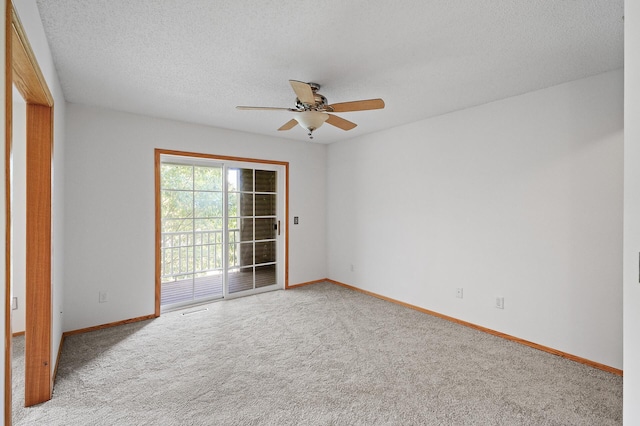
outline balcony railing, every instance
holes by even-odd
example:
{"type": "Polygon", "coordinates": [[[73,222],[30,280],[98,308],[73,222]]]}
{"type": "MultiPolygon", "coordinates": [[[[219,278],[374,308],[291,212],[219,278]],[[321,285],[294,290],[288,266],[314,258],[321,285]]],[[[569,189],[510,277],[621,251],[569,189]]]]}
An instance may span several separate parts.
{"type": "MultiPolygon", "coordinates": [[[[162,233],[161,257],[162,261],[161,278],[163,282],[179,279],[187,275],[205,275],[217,271],[222,271],[223,265],[223,230],[209,231],[167,232],[162,233]]],[[[239,266],[238,251],[240,229],[229,229],[229,267],[239,266]]]]}
{"type": "MultiPolygon", "coordinates": [[[[161,305],[166,306],[201,299],[211,299],[223,296],[224,250],[223,231],[168,232],[162,233],[161,258],[161,305]]],[[[241,266],[240,229],[229,229],[229,241],[225,241],[229,247],[229,260],[227,277],[228,293],[235,293],[276,284],[276,263],[272,262],[255,265],[241,266]]]]}

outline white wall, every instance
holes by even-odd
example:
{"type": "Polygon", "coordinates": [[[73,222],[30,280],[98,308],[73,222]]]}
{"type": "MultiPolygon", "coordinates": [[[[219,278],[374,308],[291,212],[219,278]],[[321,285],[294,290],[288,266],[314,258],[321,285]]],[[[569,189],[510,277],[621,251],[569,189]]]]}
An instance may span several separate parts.
{"type": "Polygon", "coordinates": [[[623,89],[621,70],[379,132],[328,147],[327,193],[328,267],[329,278],[607,365],[622,369],[622,237],[623,89]],[[495,296],[505,297],[505,310],[494,308],[495,296]],[[457,287],[463,288],[464,299],[455,298],[457,287]]]}
{"type": "Polygon", "coordinates": [[[66,232],[65,331],[154,314],[154,148],[158,148],[269,160],[288,161],[290,165],[289,285],[326,278],[325,241],[325,168],[326,146],[303,141],[290,141],[154,118],[68,103],[67,108],[66,232]],[[109,302],[98,304],[98,291],[107,291],[109,302]],[[300,225],[293,225],[293,216],[300,216],[300,225]]]}
{"type": "Polygon", "coordinates": [[[640,425],[640,352],[640,288],[638,267],[640,248],[640,79],[640,3],[636,0],[626,0],[625,5],[625,139],[624,144],[625,156],[624,197],[625,201],[624,214],[624,378],[624,425],[640,425]]]}
{"type": "Polygon", "coordinates": [[[12,127],[12,205],[12,242],[11,251],[12,263],[11,267],[12,275],[12,296],[18,298],[18,308],[12,311],[12,333],[25,332],[26,296],[26,105],[18,91],[14,87],[13,94],[12,127]]]}
{"type": "Polygon", "coordinates": [[[54,99],[54,144],[52,209],[52,235],[53,239],[52,256],[52,354],[52,365],[55,365],[62,336],[62,308],[64,284],[63,279],[64,207],[63,203],[64,191],[64,162],[65,128],[65,102],[44,31],[37,6],[34,0],[12,0],[44,77],[54,99]]]}

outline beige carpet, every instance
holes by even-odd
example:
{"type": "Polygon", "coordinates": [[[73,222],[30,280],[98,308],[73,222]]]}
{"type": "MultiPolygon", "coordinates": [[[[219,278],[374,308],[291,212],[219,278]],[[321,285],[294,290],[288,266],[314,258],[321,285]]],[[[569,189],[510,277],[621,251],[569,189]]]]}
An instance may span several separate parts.
{"type": "Polygon", "coordinates": [[[582,425],[618,425],[622,423],[622,378],[602,371],[330,284],[318,284],[287,291],[279,291],[207,305],[208,311],[184,315],[179,311],[166,314],[158,319],[69,337],[65,342],[52,401],[31,408],[15,410],[15,425],[582,425]]]}

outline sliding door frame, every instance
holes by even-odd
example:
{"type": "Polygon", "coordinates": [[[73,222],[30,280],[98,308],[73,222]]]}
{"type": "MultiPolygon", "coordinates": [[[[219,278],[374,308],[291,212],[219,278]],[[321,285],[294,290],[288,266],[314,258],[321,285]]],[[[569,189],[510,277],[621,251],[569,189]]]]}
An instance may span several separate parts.
{"type": "MultiPolygon", "coordinates": [[[[255,287],[256,274],[253,278],[254,286],[252,289],[230,292],[230,272],[229,257],[225,255],[224,264],[224,293],[223,298],[227,299],[231,299],[275,290],[285,288],[282,283],[283,274],[281,276],[280,268],[284,273],[283,262],[285,258],[284,251],[284,244],[278,243],[276,251],[276,283],[260,287],[255,287]]],[[[224,163],[224,179],[225,195],[224,197],[225,235],[229,235],[227,226],[230,218],[228,212],[229,205],[228,198],[229,194],[228,185],[228,176],[227,172],[232,169],[252,169],[255,173],[257,165],[255,162],[241,161],[232,161],[234,162],[224,163]]],[[[279,213],[275,219],[277,228],[275,240],[279,241],[278,235],[283,231],[286,240],[288,233],[286,227],[282,228],[280,219],[284,219],[279,213]]],[[[264,170],[274,171],[280,174],[284,167],[277,164],[264,163],[264,170]]],[[[281,184],[277,183],[275,193],[279,196],[285,192],[286,181],[281,184]]],[[[285,211],[283,199],[282,205],[278,200],[277,205],[277,211],[285,211]]],[[[254,270],[261,265],[255,265],[255,257],[252,260],[254,270]]],[[[253,190],[256,195],[258,194],[254,182],[253,190]]],[[[229,241],[226,241],[225,250],[229,248],[229,241]]],[[[257,210],[257,196],[254,204],[257,210]]],[[[244,213],[237,213],[241,216],[246,217],[244,213]]],[[[237,244],[243,244],[247,241],[242,241],[237,244]]],[[[238,217],[238,221],[243,220],[238,217]]]]}
{"type": "Polygon", "coordinates": [[[155,316],[159,317],[161,313],[161,205],[160,201],[161,185],[160,173],[161,171],[161,155],[201,158],[223,162],[227,161],[242,162],[283,166],[285,178],[284,191],[284,229],[285,233],[284,262],[284,289],[289,288],[288,280],[289,256],[289,166],[288,162],[217,155],[160,149],[154,149],[155,196],[155,316]]]}

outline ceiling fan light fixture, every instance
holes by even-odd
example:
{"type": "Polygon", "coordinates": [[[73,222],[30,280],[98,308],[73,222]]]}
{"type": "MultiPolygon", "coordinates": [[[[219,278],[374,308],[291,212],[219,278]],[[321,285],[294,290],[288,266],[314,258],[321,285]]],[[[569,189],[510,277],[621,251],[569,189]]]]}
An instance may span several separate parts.
{"type": "Polygon", "coordinates": [[[309,131],[309,136],[311,136],[311,133],[318,128],[329,118],[329,114],[327,113],[315,111],[304,111],[295,115],[294,119],[304,128],[309,131]]]}

